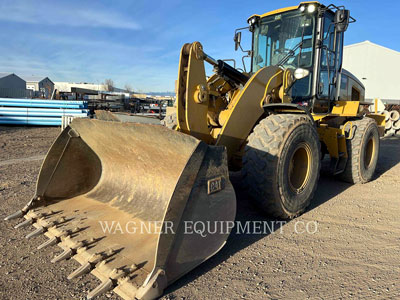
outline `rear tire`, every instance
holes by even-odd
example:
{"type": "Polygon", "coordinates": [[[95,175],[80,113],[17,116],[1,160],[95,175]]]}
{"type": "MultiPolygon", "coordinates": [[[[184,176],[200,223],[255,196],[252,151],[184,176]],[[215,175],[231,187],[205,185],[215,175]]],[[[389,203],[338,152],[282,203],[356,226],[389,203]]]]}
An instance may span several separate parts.
{"type": "Polygon", "coordinates": [[[339,175],[339,178],[347,182],[356,184],[369,182],[373,176],[378,162],[380,142],[378,128],[376,122],[371,118],[366,117],[360,120],[352,121],[353,125],[356,126],[353,138],[350,140],[346,140],[348,155],[348,160],[344,172],[339,175]]]}
{"type": "Polygon", "coordinates": [[[161,124],[166,127],[170,129],[175,130],[177,126],[177,117],[176,113],[171,113],[173,114],[167,115],[162,121],[161,119],[161,124]]]}
{"type": "Polygon", "coordinates": [[[296,114],[282,114],[280,115],[272,115],[264,119],[257,125],[249,136],[244,155],[242,172],[244,185],[247,189],[249,194],[264,211],[273,216],[287,219],[296,217],[303,212],[310,203],[317,186],[320,170],[320,146],[319,137],[315,127],[307,116],[296,114]]]}

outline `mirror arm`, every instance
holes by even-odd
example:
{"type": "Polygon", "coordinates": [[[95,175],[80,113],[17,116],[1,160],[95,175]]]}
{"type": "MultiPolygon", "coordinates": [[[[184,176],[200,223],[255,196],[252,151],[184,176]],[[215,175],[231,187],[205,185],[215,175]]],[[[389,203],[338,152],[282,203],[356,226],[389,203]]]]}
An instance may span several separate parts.
{"type": "Polygon", "coordinates": [[[244,27],[235,29],[234,42],[235,40],[235,49],[236,51],[239,47],[242,52],[248,54],[242,57],[242,61],[244,72],[248,73],[247,72],[244,59],[247,57],[249,57],[251,58],[253,54],[252,51],[253,50],[245,50],[242,48],[241,41],[238,42],[237,37],[238,36],[237,33],[246,29],[250,30],[251,26],[246,26],[248,27],[244,27]]]}
{"type": "Polygon", "coordinates": [[[245,27],[235,29],[235,34],[239,31],[246,30],[244,29],[248,29],[251,27],[249,26],[245,27]]]}
{"type": "MultiPolygon", "coordinates": [[[[235,36],[236,38],[236,34],[240,31],[244,31],[242,30],[248,29],[251,27],[249,26],[245,27],[235,29],[235,36]]],[[[243,50],[243,49],[240,42],[239,41],[238,45],[241,51],[245,53],[248,53],[248,51],[243,50]]],[[[234,37],[235,42],[236,44],[236,40],[234,37]]]]}

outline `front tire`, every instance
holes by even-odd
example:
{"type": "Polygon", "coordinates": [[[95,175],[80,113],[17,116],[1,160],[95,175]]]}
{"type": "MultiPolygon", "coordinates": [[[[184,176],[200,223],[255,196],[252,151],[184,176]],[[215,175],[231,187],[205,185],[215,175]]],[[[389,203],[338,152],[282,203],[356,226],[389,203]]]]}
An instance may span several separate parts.
{"type": "Polygon", "coordinates": [[[360,120],[352,121],[355,131],[352,139],[346,140],[348,156],[348,160],[344,172],[339,175],[340,179],[347,182],[356,184],[369,182],[372,178],[376,169],[378,160],[380,143],[378,127],[375,121],[371,118],[366,117],[360,120]]]}
{"type": "Polygon", "coordinates": [[[317,186],[320,169],[320,141],[315,127],[307,116],[296,114],[270,115],[259,123],[250,134],[243,158],[243,182],[249,194],[264,211],[273,216],[287,219],[296,217],[303,212],[310,203],[317,186]]]}

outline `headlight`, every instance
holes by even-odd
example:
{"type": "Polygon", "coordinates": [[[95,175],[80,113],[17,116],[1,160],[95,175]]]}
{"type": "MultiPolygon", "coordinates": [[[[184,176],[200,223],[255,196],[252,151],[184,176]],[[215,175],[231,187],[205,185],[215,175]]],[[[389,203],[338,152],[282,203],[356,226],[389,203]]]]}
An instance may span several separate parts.
{"type": "Polygon", "coordinates": [[[307,11],[310,13],[313,13],[315,11],[316,7],[315,5],[311,4],[307,7],[307,11]]]}
{"type": "Polygon", "coordinates": [[[306,69],[301,68],[297,68],[294,72],[294,77],[298,80],[299,80],[308,76],[310,72],[306,69]]]}
{"type": "Polygon", "coordinates": [[[252,18],[248,20],[248,24],[250,25],[254,25],[256,22],[256,17],[252,17],[252,18]]]}
{"type": "Polygon", "coordinates": [[[301,7],[299,8],[301,12],[304,12],[305,8],[304,4],[303,6],[299,6],[301,7]]]}

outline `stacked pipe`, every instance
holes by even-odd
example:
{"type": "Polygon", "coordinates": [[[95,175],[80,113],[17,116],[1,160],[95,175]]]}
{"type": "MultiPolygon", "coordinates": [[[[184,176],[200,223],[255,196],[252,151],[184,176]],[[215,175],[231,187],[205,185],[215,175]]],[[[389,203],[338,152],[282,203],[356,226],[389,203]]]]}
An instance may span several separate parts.
{"type": "Polygon", "coordinates": [[[385,115],[385,122],[386,120],[385,129],[385,137],[388,136],[393,136],[395,135],[400,136],[400,115],[399,111],[395,110],[391,110],[391,111],[384,110],[383,112],[385,115]]]}
{"type": "Polygon", "coordinates": [[[53,100],[29,99],[22,99],[0,98],[0,124],[13,125],[34,125],[57,126],[62,126],[62,117],[69,116],[74,118],[77,117],[87,117],[89,112],[87,101],[75,101],[53,100]]]}

